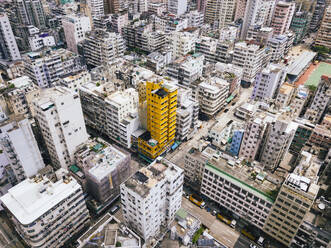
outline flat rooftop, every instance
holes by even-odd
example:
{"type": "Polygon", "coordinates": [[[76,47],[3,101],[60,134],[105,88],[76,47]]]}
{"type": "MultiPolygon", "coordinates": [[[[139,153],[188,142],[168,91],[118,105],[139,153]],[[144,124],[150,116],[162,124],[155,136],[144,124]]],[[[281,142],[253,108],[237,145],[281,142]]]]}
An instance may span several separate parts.
{"type": "Polygon", "coordinates": [[[53,183],[45,177],[35,177],[32,179],[27,179],[8,190],[8,193],[1,197],[0,200],[9,210],[21,224],[28,225],[36,220],[45,213],[72,194],[77,190],[81,188],[77,181],[70,177],[66,180],[61,179],[54,183],[53,183]]]}
{"type": "Polygon", "coordinates": [[[294,90],[296,87],[294,85],[287,83],[285,83],[280,87],[279,92],[282,94],[287,95],[291,94],[292,90],[294,90]]]}
{"type": "Polygon", "coordinates": [[[112,146],[109,146],[105,148],[94,154],[90,155],[90,159],[88,159],[88,164],[91,168],[88,171],[91,175],[95,177],[98,181],[100,181],[105,177],[106,177],[114,170],[115,170],[118,164],[127,157],[127,155],[118,149],[112,146]]]}
{"type": "Polygon", "coordinates": [[[113,216],[108,213],[103,216],[100,220],[78,239],[79,248],[84,248],[107,247],[117,247],[117,244],[121,243],[121,247],[128,248],[141,248],[141,240],[138,235],[134,233],[134,232],[124,225],[117,219],[113,216]]]}
{"type": "Polygon", "coordinates": [[[25,76],[21,76],[23,77],[19,77],[9,81],[8,82],[9,86],[10,84],[14,84],[15,88],[19,88],[28,86],[28,85],[33,84],[32,80],[29,77],[25,76]]]}
{"type": "Polygon", "coordinates": [[[125,182],[125,186],[138,194],[142,197],[146,197],[149,193],[150,189],[152,189],[159,182],[165,178],[170,178],[175,176],[181,173],[181,169],[176,166],[174,166],[171,162],[166,160],[162,160],[162,162],[156,162],[147,167],[143,167],[125,182]]]}
{"type": "MultiPolygon", "coordinates": [[[[259,168],[255,167],[250,167],[241,163],[238,163],[234,157],[233,160],[220,157],[217,151],[209,147],[204,150],[205,153],[209,153],[213,158],[208,161],[206,165],[206,168],[226,179],[232,183],[261,198],[265,200],[270,202],[274,202],[274,199],[270,196],[270,192],[277,189],[278,185],[268,180],[268,173],[263,171],[259,168]],[[260,177],[256,176],[255,180],[252,174],[260,175],[260,177]],[[262,180],[258,180],[258,178],[265,178],[262,180]],[[217,159],[214,155],[216,155],[217,159]]],[[[279,183],[283,180],[279,177],[279,183]]],[[[274,174],[272,180],[275,181],[274,174]]]]}
{"type": "Polygon", "coordinates": [[[165,165],[160,163],[156,163],[148,167],[145,167],[136,172],[134,175],[125,182],[126,187],[127,187],[134,191],[142,197],[143,197],[147,196],[149,192],[159,181],[163,180],[165,176],[164,172],[168,167],[165,165]]]}

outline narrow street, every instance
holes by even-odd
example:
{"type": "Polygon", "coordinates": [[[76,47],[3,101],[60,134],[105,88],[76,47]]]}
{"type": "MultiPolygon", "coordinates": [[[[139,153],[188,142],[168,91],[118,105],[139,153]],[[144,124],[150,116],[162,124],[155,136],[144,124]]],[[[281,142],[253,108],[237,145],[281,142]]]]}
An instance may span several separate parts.
{"type": "Polygon", "coordinates": [[[234,229],[219,220],[209,212],[206,211],[206,209],[202,209],[195,205],[187,199],[183,197],[182,200],[182,208],[184,208],[201,221],[201,223],[205,225],[210,230],[210,234],[217,240],[223,244],[228,247],[234,247],[235,244],[239,237],[239,233],[234,229]]]}

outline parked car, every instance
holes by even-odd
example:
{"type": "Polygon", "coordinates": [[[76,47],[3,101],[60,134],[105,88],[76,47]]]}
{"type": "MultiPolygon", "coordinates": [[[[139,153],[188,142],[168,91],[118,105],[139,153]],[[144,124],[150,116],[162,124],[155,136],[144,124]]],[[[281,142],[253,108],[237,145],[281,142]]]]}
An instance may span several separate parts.
{"type": "Polygon", "coordinates": [[[210,213],[214,216],[216,216],[217,212],[218,211],[214,210],[210,213]]]}
{"type": "Polygon", "coordinates": [[[113,216],[120,208],[120,206],[118,205],[113,206],[110,210],[110,212],[113,216]]]}

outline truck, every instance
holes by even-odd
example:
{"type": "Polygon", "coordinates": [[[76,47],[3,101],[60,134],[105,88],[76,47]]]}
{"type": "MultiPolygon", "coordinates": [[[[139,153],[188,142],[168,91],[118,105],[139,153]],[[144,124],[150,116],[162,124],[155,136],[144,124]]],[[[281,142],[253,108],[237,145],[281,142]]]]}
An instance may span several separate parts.
{"type": "Polygon", "coordinates": [[[256,240],[256,237],[250,232],[244,229],[242,229],[241,232],[242,234],[251,240],[254,241],[256,240]]]}
{"type": "Polygon", "coordinates": [[[195,194],[191,194],[189,198],[189,200],[198,206],[202,209],[205,208],[205,204],[206,205],[202,198],[199,196],[195,194]]]}
{"type": "Polygon", "coordinates": [[[217,216],[217,218],[228,225],[233,228],[235,228],[236,224],[236,220],[234,220],[230,218],[224,216],[220,213],[218,213],[217,216]]]}

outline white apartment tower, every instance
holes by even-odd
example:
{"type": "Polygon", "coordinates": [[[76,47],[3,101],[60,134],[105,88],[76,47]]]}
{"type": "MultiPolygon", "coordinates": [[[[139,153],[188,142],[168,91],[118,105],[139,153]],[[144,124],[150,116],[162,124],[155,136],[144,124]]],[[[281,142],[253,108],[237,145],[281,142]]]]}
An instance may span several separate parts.
{"type": "Polygon", "coordinates": [[[178,17],[184,14],[187,10],[188,4],[187,5],[187,0],[168,0],[168,12],[177,16],[178,17]]]}
{"type": "Polygon", "coordinates": [[[177,98],[176,125],[176,136],[178,140],[186,140],[190,138],[197,131],[197,127],[199,108],[199,102],[192,99],[192,90],[188,88],[179,87],[178,92],[177,98]]]}
{"type": "Polygon", "coordinates": [[[278,166],[283,158],[289,147],[294,136],[296,130],[296,126],[291,124],[292,122],[280,115],[276,120],[268,125],[266,131],[266,135],[264,144],[262,146],[262,150],[260,160],[261,165],[265,168],[271,171],[275,170],[278,166]]]}
{"type": "Polygon", "coordinates": [[[9,81],[8,82],[9,85],[14,85],[14,87],[6,92],[5,96],[9,109],[16,115],[23,115],[28,118],[30,118],[32,114],[31,109],[32,111],[32,101],[38,97],[39,97],[41,89],[36,85],[33,82],[30,78],[26,76],[22,76],[9,81]]]}
{"type": "Polygon", "coordinates": [[[245,81],[249,82],[253,82],[257,74],[262,68],[263,63],[265,55],[265,48],[262,46],[254,44],[249,44],[245,42],[239,42],[235,44],[232,63],[242,68],[243,68],[243,75],[242,79],[245,81]]]}
{"type": "Polygon", "coordinates": [[[307,110],[305,114],[305,118],[315,123],[319,122],[321,119],[328,106],[330,105],[331,101],[331,77],[330,77],[323,75],[321,78],[316,90],[314,98],[310,106],[307,110]]]}
{"type": "Polygon", "coordinates": [[[91,31],[91,27],[90,18],[86,16],[82,15],[68,15],[63,18],[62,19],[62,25],[64,32],[67,45],[67,49],[73,52],[78,53],[77,46],[77,44],[85,39],[85,33],[89,31],[91,31]]]}
{"type": "Polygon", "coordinates": [[[128,225],[138,233],[145,240],[155,237],[160,231],[161,226],[166,227],[174,220],[175,214],[181,207],[182,195],[182,191],[184,176],[183,170],[173,164],[169,161],[162,159],[162,161],[157,161],[147,167],[141,169],[125,182],[121,186],[121,197],[122,211],[125,222],[128,225]]]}
{"type": "Polygon", "coordinates": [[[5,13],[0,13],[0,57],[1,59],[10,60],[12,61],[21,59],[20,53],[10,24],[8,17],[5,13]]]}
{"type": "Polygon", "coordinates": [[[74,179],[67,175],[65,170],[61,169],[56,172],[58,181],[54,182],[50,181],[49,179],[40,175],[25,180],[10,189],[7,194],[1,197],[0,200],[9,215],[16,230],[28,245],[33,248],[50,248],[61,247],[75,234],[88,224],[89,220],[89,213],[87,209],[81,185],[74,179]]]}
{"type": "Polygon", "coordinates": [[[74,153],[79,145],[83,143],[88,139],[80,101],[78,94],[73,92],[69,89],[62,87],[56,87],[54,88],[46,89],[42,91],[40,97],[33,102],[33,106],[35,111],[35,117],[38,122],[49,153],[53,164],[59,168],[61,167],[66,169],[68,166],[74,163],[74,153]]]}
{"type": "Polygon", "coordinates": [[[39,87],[44,88],[51,87],[55,85],[62,76],[79,71],[85,67],[81,62],[81,58],[76,54],[68,50],[62,48],[56,50],[46,49],[36,52],[32,52],[28,53],[23,56],[24,62],[24,67],[26,75],[30,77],[39,87]]]}
{"type": "Polygon", "coordinates": [[[29,177],[36,175],[40,169],[44,168],[44,163],[41,156],[37,143],[35,139],[32,131],[30,122],[22,116],[10,116],[12,117],[0,123],[0,146],[2,151],[5,155],[8,164],[4,166],[10,181],[14,183],[20,182],[29,177]]]}
{"type": "Polygon", "coordinates": [[[187,55],[190,52],[195,50],[195,44],[197,39],[196,35],[193,34],[188,32],[173,32],[169,35],[170,45],[170,46],[172,50],[172,58],[176,59],[183,56],[187,55]]]}
{"type": "Polygon", "coordinates": [[[262,25],[270,23],[271,18],[273,13],[275,2],[274,0],[247,0],[246,4],[244,17],[243,20],[244,20],[241,33],[241,39],[245,39],[247,35],[248,30],[251,26],[258,25],[262,25]]]}
{"type": "Polygon", "coordinates": [[[102,0],[86,0],[88,6],[90,10],[92,19],[100,19],[105,15],[104,6],[104,1],[102,0]]]}
{"type": "Polygon", "coordinates": [[[80,92],[79,92],[82,104],[82,107],[86,123],[86,125],[106,135],[114,141],[124,147],[131,148],[131,136],[133,132],[137,130],[139,126],[138,109],[138,93],[135,89],[131,88],[121,91],[114,92],[114,89],[107,91],[107,87],[101,86],[97,87],[94,83],[88,83],[80,88],[80,92]]]}
{"type": "Polygon", "coordinates": [[[93,66],[98,66],[110,62],[116,58],[123,56],[124,52],[124,41],[121,35],[116,33],[108,32],[98,29],[87,33],[85,41],[83,46],[84,48],[84,55],[86,59],[86,64],[93,66]]]}
{"type": "Polygon", "coordinates": [[[75,73],[70,74],[65,77],[63,77],[59,80],[59,84],[62,86],[64,86],[72,90],[73,91],[78,92],[79,88],[83,85],[87,83],[91,82],[91,75],[88,70],[82,69],[84,70],[79,71],[75,73]]]}
{"type": "Polygon", "coordinates": [[[245,130],[244,134],[240,148],[239,157],[245,159],[249,161],[254,161],[255,159],[262,140],[266,125],[261,118],[252,118],[245,123],[245,130]]]}
{"type": "Polygon", "coordinates": [[[167,66],[167,72],[168,76],[178,80],[178,82],[186,86],[188,86],[202,76],[204,57],[204,55],[196,53],[197,54],[191,55],[193,56],[188,55],[182,58],[180,58],[171,63],[167,66]]]}
{"type": "Polygon", "coordinates": [[[227,1],[221,0],[223,1],[219,1],[219,22],[218,27],[221,28],[225,27],[233,21],[233,18],[235,10],[235,0],[225,0],[227,1]]]}
{"type": "Polygon", "coordinates": [[[229,94],[229,83],[225,80],[221,78],[216,77],[212,77],[204,82],[199,83],[196,89],[195,95],[195,99],[199,101],[200,111],[210,117],[215,116],[226,104],[226,100],[229,94]]]}
{"type": "Polygon", "coordinates": [[[273,64],[269,64],[268,67],[264,68],[262,71],[257,73],[255,81],[254,87],[251,98],[257,100],[269,100],[275,98],[277,94],[279,88],[283,83],[285,79],[286,75],[285,70],[281,65],[273,64]]]}

